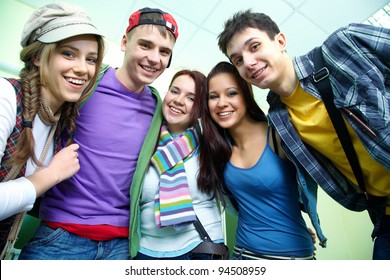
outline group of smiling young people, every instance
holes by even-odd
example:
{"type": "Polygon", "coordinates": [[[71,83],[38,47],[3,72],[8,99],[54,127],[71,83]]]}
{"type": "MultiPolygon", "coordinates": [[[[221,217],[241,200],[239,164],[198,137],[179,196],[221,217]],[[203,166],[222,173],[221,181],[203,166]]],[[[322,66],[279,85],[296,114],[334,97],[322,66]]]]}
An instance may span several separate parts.
{"type": "MultiPolygon", "coordinates": [[[[161,259],[202,260],[215,259],[217,255],[201,250],[203,241],[193,223],[199,220],[214,243],[225,243],[220,214],[225,209],[239,216],[232,259],[315,259],[314,246],[316,239],[306,225],[301,211],[308,213],[321,246],[326,246],[326,238],[322,232],[316,208],[317,186],[321,186],[341,204],[351,210],[360,211],[373,204],[358,190],[347,161],[336,159],[340,149],[314,145],[321,140],[332,142],[337,137],[311,79],[312,53],[292,60],[287,56],[285,36],[269,16],[248,10],[239,12],[226,22],[224,30],[219,36],[219,46],[230,61],[218,62],[207,75],[188,69],[178,71],[173,77],[163,101],[155,88],[149,85],[171,64],[173,47],[179,35],[178,26],[172,15],[158,9],[144,8],[131,14],[121,45],[124,57],[122,66],[115,68],[102,64],[104,48],[103,38],[80,7],[50,4],[37,9],[26,24],[22,39],[22,53],[34,48],[21,73],[21,86],[15,86],[17,80],[1,80],[2,87],[8,88],[9,97],[0,96],[1,114],[7,117],[7,130],[1,131],[1,216],[2,230],[0,238],[4,258],[14,242],[9,233],[17,226],[16,217],[32,208],[36,198],[43,194],[39,209],[41,224],[32,239],[23,247],[19,259],[161,259]],[[254,99],[252,85],[271,90],[269,115],[265,115],[254,99]],[[52,139],[46,159],[40,160],[47,141],[52,139]],[[21,167],[12,178],[10,174],[14,164],[21,167]],[[45,122],[42,112],[46,112],[53,121],[45,122]],[[38,109],[30,109],[36,98],[38,109]]],[[[377,71],[367,75],[376,80],[376,97],[388,108],[389,86],[387,76],[377,74],[389,68],[389,30],[365,25],[351,25],[334,33],[323,45],[324,55],[331,71],[330,77],[335,93],[335,101],[346,99],[338,81],[352,70],[335,61],[344,56],[349,58],[351,48],[341,38],[346,35],[356,49],[377,71]],[[376,31],[369,39],[366,30],[376,31]]],[[[348,127],[355,147],[365,161],[361,163],[368,195],[389,198],[389,137],[388,120],[370,119],[376,133],[376,139],[361,138],[360,128],[354,122],[348,127]],[[375,129],[381,123],[385,131],[375,129]]],[[[389,259],[389,207],[386,201],[384,205],[376,205],[374,259],[389,259]]],[[[386,108],[375,111],[366,103],[364,112],[387,117],[386,108]]],[[[349,109],[357,114],[364,105],[350,103],[349,109]]],[[[359,96],[359,90],[349,90],[359,96]]]]}

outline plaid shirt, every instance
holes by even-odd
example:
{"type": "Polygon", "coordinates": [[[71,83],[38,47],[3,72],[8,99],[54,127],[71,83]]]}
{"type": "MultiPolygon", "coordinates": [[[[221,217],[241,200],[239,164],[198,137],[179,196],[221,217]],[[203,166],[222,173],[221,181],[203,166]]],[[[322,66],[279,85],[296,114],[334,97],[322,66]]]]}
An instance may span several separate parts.
{"type": "MultiPolygon", "coordinates": [[[[344,117],[355,131],[363,144],[375,160],[390,170],[390,131],[389,127],[390,117],[390,29],[361,24],[351,24],[334,32],[321,46],[326,66],[330,73],[329,78],[332,86],[335,104],[337,108],[346,108],[363,122],[364,126],[342,111],[344,117]],[[372,136],[365,127],[369,127],[377,136],[372,136]]],[[[270,105],[269,114],[270,123],[275,126],[284,142],[284,147],[289,158],[295,163],[301,176],[299,178],[303,193],[308,199],[312,209],[316,207],[315,187],[305,182],[312,179],[327,193],[344,207],[354,211],[364,211],[367,207],[365,197],[358,188],[349,181],[324,157],[303,143],[290,121],[288,113],[280,99],[275,93],[270,92],[267,99],[270,105]]],[[[294,67],[302,88],[317,99],[322,99],[311,75],[314,71],[313,56],[313,50],[307,54],[293,59],[294,67]]]]}
{"type": "MultiPolygon", "coordinates": [[[[13,86],[15,90],[16,96],[16,124],[12,132],[7,141],[7,144],[4,153],[3,157],[0,163],[0,181],[3,181],[6,176],[12,167],[10,166],[3,166],[7,161],[11,159],[12,154],[15,152],[17,141],[23,129],[22,123],[23,121],[23,109],[22,105],[23,101],[23,96],[21,88],[21,81],[14,79],[7,79],[13,86]]],[[[24,176],[25,171],[25,165],[24,165],[18,177],[24,176]]]]}
{"type": "MultiPolygon", "coordinates": [[[[13,86],[15,90],[16,96],[16,124],[7,141],[7,144],[2,158],[0,164],[0,182],[2,182],[12,167],[10,166],[5,166],[6,162],[11,159],[12,155],[15,151],[18,140],[21,133],[23,129],[23,94],[21,86],[21,80],[9,78],[8,80],[13,86]]],[[[3,249],[12,225],[13,225],[15,220],[16,214],[4,220],[0,221],[0,250],[3,249]]],[[[61,128],[58,125],[55,134],[55,151],[58,151],[60,148],[60,139],[59,137],[61,128]]],[[[26,167],[26,163],[25,163],[16,178],[21,177],[25,175],[26,167]]]]}
{"type": "MultiPolygon", "coordinates": [[[[1,159],[0,166],[0,182],[3,181],[6,176],[12,167],[10,166],[3,166],[11,157],[16,148],[17,141],[23,128],[22,125],[23,118],[22,113],[23,112],[22,105],[23,95],[21,89],[21,84],[20,80],[8,79],[8,80],[13,86],[15,90],[16,96],[17,105],[16,116],[16,125],[7,141],[6,149],[5,149],[3,158],[1,159]]],[[[3,249],[6,243],[7,238],[11,228],[14,223],[15,219],[15,215],[4,220],[0,221],[0,250],[4,250],[3,249]]],[[[24,176],[26,164],[22,169],[18,175],[18,177],[24,176]]]]}

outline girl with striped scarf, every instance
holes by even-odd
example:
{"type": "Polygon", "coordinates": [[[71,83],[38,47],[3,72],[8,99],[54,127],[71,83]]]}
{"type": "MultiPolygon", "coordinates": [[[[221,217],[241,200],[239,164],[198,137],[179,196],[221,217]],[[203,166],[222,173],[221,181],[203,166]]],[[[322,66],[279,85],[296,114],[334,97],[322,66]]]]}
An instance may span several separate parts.
{"type": "Polygon", "coordinates": [[[223,236],[220,215],[215,199],[209,194],[200,191],[197,186],[198,160],[198,154],[200,131],[197,121],[199,108],[198,98],[205,89],[206,76],[197,71],[183,70],[175,73],[163,102],[162,110],[164,119],[155,153],[152,158],[143,183],[140,203],[141,219],[141,228],[140,250],[135,259],[175,259],[179,260],[212,259],[211,255],[192,252],[202,241],[193,224],[197,216],[213,241],[219,243],[223,243],[223,236]]]}

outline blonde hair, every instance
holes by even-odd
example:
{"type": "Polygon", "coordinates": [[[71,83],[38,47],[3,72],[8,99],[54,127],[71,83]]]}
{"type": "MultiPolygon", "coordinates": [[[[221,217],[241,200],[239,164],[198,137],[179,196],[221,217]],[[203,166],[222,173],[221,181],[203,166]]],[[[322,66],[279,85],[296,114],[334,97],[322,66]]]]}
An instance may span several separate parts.
{"type": "MultiPolygon", "coordinates": [[[[24,67],[20,72],[20,76],[22,87],[23,96],[22,100],[23,106],[23,120],[33,122],[34,119],[40,107],[41,87],[49,81],[50,75],[48,67],[50,61],[56,48],[60,42],[45,44],[37,41],[23,48],[20,54],[20,58],[24,63],[24,67]],[[33,63],[37,59],[41,59],[40,68],[33,63]]],[[[90,96],[95,86],[96,81],[102,62],[105,50],[104,39],[100,36],[96,36],[98,44],[98,55],[95,74],[84,92],[78,102],[65,102],[61,108],[61,117],[59,121],[60,129],[67,129],[70,137],[67,141],[66,146],[70,145],[73,141],[73,137],[76,127],[76,118],[78,114],[78,106],[90,96]]],[[[33,137],[32,130],[26,127],[22,131],[18,139],[18,143],[10,161],[7,165],[24,164],[31,157],[34,163],[41,167],[42,165],[36,157],[34,151],[35,142],[33,137]]]]}

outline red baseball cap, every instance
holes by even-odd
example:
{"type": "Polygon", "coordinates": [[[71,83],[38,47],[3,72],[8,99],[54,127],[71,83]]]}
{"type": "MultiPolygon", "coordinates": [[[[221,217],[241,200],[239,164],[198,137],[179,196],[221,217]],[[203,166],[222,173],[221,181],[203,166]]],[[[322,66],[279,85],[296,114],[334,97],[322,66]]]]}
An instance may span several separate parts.
{"type": "Polygon", "coordinates": [[[178,27],[176,22],[173,17],[169,14],[159,9],[151,8],[147,7],[139,10],[133,13],[129,18],[129,24],[126,30],[126,34],[127,33],[134,28],[140,25],[150,24],[154,25],[158,25],[165,26],[169,32],[170,31],[173,35],[177,41],[178,35],[178,27]],[[161,20],[157,20],[157,21],[149,19],[141,19],[141,15],[145,13],[159,13],[162,15],[163,19],[161,20]]]}

